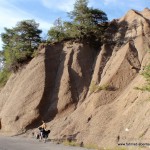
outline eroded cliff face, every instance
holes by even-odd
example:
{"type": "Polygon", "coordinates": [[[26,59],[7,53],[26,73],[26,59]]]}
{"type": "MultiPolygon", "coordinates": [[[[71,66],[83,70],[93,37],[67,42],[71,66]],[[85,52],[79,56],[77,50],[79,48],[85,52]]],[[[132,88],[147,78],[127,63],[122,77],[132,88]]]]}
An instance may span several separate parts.
{"type": "Polygon", "coordinates": [[[96,51],[88,46],[82,44],[74,43],[66,42],[68,43],[59,43],[53,46],[48,46],[44,48],[39,52],[39,56],[35,58],[25,67],[16,74],[13,74],[4,88],[1,93],[0,110],[0,116],[2,125],[1,130],[5,132],[22,132],[35,126],[37,126],[38,121],[42,119],[49,121],[53,120],[55,117],[62,116],[60,117],[66,116],[72,112],[76,109],[78,104],[83,102],[87,94],[90,83],[92,76],[92,70],[96,55],[96,51]]]}
{"type": "Polygon", "coordinates": [[[139,140],[143,140],[146,141],[150,136],[149,123],[150,106],[149,99],[150,93],[133,89],[136,87],[142,87],[146,80],[140,75],[144,68],[149,62],[150,36],[150,9],[145,9],[141,12],[131,10],[123,17],[117,20],[112,21],[105,35],[104,43],[99,51],[97,51],[86,44],[73,42],[58,43],[44,48],[39,52],[39,56],[35,58],[25,67],[16,74],[13,74],[0,94],[0,109],[1,131],[16,134],[21,133],[30,129],[33,129],[39,125],[41,119],[46,120],[48,127],[51,131],[50,138],[63,138],[72,135],[79,142],[96,144],[100,147],[108,145],[109,147],[117,146],[117,142],[135,142],[139,140]],[[101,90],[94,90],[94,88],[101,88],[101,90]]]}

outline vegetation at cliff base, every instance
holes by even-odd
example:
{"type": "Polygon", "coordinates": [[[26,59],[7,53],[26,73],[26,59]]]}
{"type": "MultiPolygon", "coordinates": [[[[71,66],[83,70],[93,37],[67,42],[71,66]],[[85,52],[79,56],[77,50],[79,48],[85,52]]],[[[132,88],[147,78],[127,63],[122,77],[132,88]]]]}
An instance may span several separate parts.
{"type": "Polygon", "coordinates": [[[150,65],[147,65],[145,68],[143,73],[142,74],[145,78],[147,83],[144,88],[144,90],[145,90],[150,92],[150,65]]]}
{"type": "Polygon", "coordinates": [[[134,87],[135,90],[147,91],[150,92],[150,63],[149,65],[145,66],[144,70],[141,75],[146,79],[146,81],[145,85],[144,85],[140,87],[134,87]]]}
{"type": "Polygon", "coordinates": [[[0,88],[4,86],[6,83],[8,79],[11,74],[11,72],[6,69],[4,69],[0,71],[0,88]]]}

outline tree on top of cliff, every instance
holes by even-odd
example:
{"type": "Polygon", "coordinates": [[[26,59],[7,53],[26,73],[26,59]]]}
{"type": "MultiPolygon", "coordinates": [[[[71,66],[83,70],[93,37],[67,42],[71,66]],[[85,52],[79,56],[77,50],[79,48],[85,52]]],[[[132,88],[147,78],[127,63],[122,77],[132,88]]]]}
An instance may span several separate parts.
{"type": "Polygon", "coordinates": [[[15,27],[11,29],[5,28],[5,33],[3,33],[1,34],[2,40],[4,44],[3,46],[5,63],[8,68],[13,71],[17,68],[18,64],[22,63],[32,58],[32,56],[33,52],[37,49],[39,42],[40,44],[41,39],[40,35],[42,31],[38,29],[39,24],[37,23],[33,20],[25,20],[17,23],[16,27],[15,27]]]}
{"type": "Polygon", "coordinates": [[[74,10],[68,13],[69,17],[70,17],[71,21],[65,22],[61,22],[61,26],[60,26],[62,30],[60,32],[60,28],[59,29],[58,31],[58,26],[57,26],[53,25],[55,26],[49,30],[48,34],[51,40],[54,41],[59,41],[63,39],[70,38],[81,39],[79,40],[87,39],[100,41],[101,40],[101,36],[103,33],[106,27],[106,25],[104,25],[108,20],[107,15],[102,11],[98,9],[90,8],[88,6],[88,1],[86,0],[76,0],[75,4],[74,5],[74,10]],[[62,37],[60,38],[59,39],[59,34],[62,37]],[[58,35],[58,37],[57,37],[53,35],[58,35]],[[53,34],[56,33],[58,34],[53,34]],[[62,35],[63,32],[63,37],[62,35]]]}
{"type": "Polygon", "coordinates": [[[56,38],[58,40],[56,41],[61,41],[65,38],[67,38],[63,24],[63,20],[62,22],[61,18],[57,18],[59,19],[56,19],[54,23],[54,27],[52,27],[48,32],[50,42],[51,41],[55,40],[53,41],[55,41],[56,38]]]}
{"type": "Polygon", "coordinates": [[[107,15],[101,10],[92,8],[92,7],[90,8],[86,5],[88,5],[88,0],[77,0],[75,4],[74,5],[74,10],[68,13],[70,18],[73,19],[73,23],[78,24],[83,26],[87,25],[86,26],[100,25],[100,24],[105,22],[108,21],[107,15]]]}

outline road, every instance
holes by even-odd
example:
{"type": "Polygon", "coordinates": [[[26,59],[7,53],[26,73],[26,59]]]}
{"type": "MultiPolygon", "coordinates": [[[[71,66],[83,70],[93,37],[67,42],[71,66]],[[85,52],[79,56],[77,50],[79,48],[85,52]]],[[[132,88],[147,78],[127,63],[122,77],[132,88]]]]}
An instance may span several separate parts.
{"type": "Polygon", "coordinates": [[[15,137],[10,137],[0,136],[0,150],[87,150],[87,149],[79,147],[63,146],[65,145],[59,144],[55,144],[51,142],[43,143],[45,142],[40,142],[36,139],[31,138],[15,137]]]}

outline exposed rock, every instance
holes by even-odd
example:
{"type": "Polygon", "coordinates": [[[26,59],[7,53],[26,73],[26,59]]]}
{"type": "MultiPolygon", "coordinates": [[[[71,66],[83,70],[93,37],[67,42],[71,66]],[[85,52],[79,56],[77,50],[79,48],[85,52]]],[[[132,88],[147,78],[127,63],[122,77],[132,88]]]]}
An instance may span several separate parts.
{"type": "Polygon", "coordinates": [[[9,134],[17,134],[39,126],[41,119],[46,120],[48,128],[51,130],[50,138],[55,139],[62,139],[65,137],[74,137],[81,145],[89,143],[96,144],[100,147],[108,145],[109,147],[117,146],[118,142],[133,142],[142,141],[146,142],[149,137],[150,133],[149,127],[150,123],[148,118],[150,113],[149,92],[144,92],[133,89],[136,87],[140,87],[145,83],[145,79],[140,75],[144,67],[149,63],[150,35],[150,10],[147,8],[140,12],[133,10],[128,11],[124,17],[112,21],[105,35],[104,43],[98,53],[91,47],[84,43],[71,42],[59,43],[49,46],[43,47],[38,57],[34,58],[29,64],[17,73],[12,75],[5,86],[1,91],[0,96],[0,123],[2,132],[9,132],[9,134]],[[91,93],[90,88],[93,81],[99,90],[92,92],[91,93]]]}

